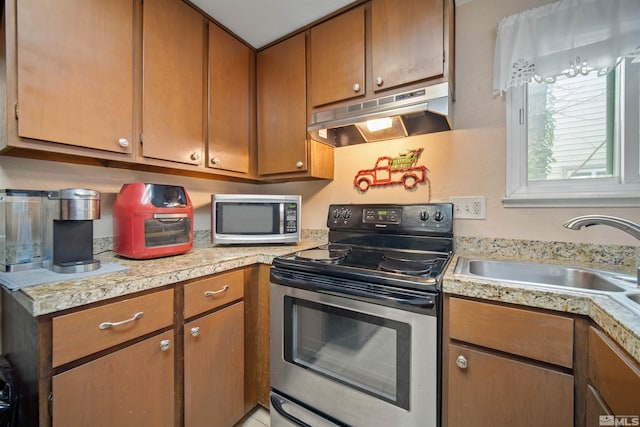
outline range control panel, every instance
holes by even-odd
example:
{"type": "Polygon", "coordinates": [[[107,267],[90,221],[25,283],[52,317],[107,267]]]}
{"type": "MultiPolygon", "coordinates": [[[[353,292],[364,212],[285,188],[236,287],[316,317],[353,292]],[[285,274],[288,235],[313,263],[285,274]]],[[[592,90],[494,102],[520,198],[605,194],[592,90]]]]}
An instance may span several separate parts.
{"type": "Polygon", "coordinates": [[[360,205],[356,204],[350,205],[330,205],[327,223],[328,229],[348,231],[384,230],[408,234],[417,233],[440,234],[447,235],[453,233],[453,205],[449,203],[430,203],[428,204],[412,204],[402,205],[392,204],[360,205]]]}

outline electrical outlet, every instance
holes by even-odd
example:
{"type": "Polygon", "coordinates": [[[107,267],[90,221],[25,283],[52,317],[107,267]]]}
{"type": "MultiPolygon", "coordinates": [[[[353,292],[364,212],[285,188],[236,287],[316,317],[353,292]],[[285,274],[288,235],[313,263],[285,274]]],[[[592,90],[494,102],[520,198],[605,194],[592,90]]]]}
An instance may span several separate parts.
{"type": "Polygon", "coordinates": [[[486,219],[486,198],[483,196],[476,196],[472,197],[451,197],[450,200],[454,207],[454,219],[486,219]]]}

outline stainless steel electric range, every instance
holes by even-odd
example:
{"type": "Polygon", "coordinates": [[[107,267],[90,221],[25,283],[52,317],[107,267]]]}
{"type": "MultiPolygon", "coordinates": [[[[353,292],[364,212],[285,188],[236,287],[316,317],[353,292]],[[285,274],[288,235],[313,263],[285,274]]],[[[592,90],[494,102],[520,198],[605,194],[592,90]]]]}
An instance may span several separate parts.
{"type": "Polygon", "coordinates": [[[329,244],[320,247],[276,258],[271,269],[271,426],[411,426],[434,427],[440,424],[441,356],[441,278],[453,254],[453,208],[451,204],[377,204],[373,205],[331,205],[328,212],[329,244]]]}

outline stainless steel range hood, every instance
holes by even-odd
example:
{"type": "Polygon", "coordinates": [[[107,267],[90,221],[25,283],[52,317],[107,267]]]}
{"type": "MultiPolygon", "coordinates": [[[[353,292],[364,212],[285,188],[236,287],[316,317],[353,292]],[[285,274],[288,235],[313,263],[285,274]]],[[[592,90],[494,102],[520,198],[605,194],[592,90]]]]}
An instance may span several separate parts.
{"type": "Polygon", "coordinates": [[[415,135],[444,131],[452,129],[452,122],[451,118],[452,108],[448,82],[439,84],[349,105],[334,109],[312,113],[311,122],[307,129],[313,139],[339,147],[361,143],[392,139],[415,135]]]}

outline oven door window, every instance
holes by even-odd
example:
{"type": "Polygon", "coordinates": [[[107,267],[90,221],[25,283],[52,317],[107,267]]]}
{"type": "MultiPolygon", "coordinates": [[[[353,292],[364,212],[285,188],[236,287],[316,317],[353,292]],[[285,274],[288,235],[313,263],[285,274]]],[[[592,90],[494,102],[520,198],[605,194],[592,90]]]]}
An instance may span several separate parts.
{"type": "Polygon", "coordinates": [[[285,296],[284,357],[287,361],[311,370],[319,374],[386,401],[405,409],[409,409],[411,328],[409,324],[309,301],[285,296]]]}

